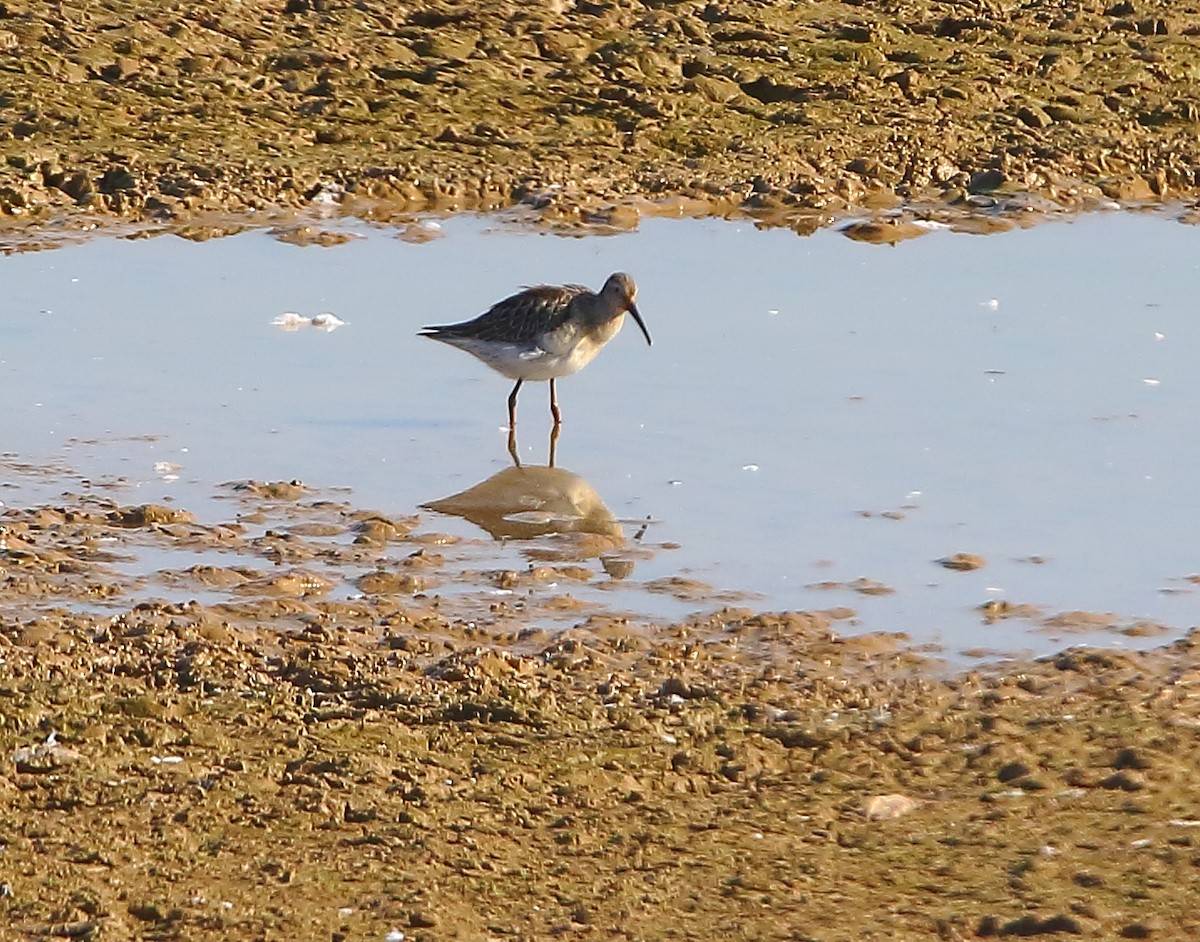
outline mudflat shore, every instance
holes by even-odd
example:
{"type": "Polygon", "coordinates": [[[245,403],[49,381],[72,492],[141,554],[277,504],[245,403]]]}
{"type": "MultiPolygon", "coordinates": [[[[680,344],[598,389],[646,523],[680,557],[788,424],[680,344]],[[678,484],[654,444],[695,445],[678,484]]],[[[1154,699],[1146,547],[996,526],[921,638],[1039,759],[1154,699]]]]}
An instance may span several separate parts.
{"type": "Polygon", "coordinates": [[[55,4],[10,0],[0,7],[0,151],[0,212],[17,224],[73,214],[171,221],[203,214],[336,205],[364,214],[420,209],[486,209],[524,203],[554,221],[632,224],[648,204],[670,213],[754,212],[780,224],[810,225],[849,209],[925,204],[987,210],[995,200],[1019,195],[1024,211],[1194,197],[1200,163],[1200,11],[1161,0],[1009,3],[687,2],[390,3],[383,0],[215,0],[210,3],[67,0],[55,4]]]}
{"type": "MultiPolygon", "coordinates": [[[[506,605],[463,611],[441,593],[447,585],[433,516],[391,518],[282,483],[245,485],[230,521],[201,525],[182,509],[85,498],[4,513],[0,582],[0,915],[8,938],[186,939],[594,938],[710,939],[716,926],[736,938],[963,939],[1067,933],[1097,938],[1186,939],[1199,930],[1193,891],[1200,827],[1195,791],[1200,720],[1200,660],[1195,635],[1143,655],[1093,649],[975,669],[946,665],[893,636],[839,637],[836,613],[724,610],[678,623],[644,626],[596,613],[563,632],[531,629],[506,605]],[[129,559],[225,559],[130,574],[129,559]]],[[[495,585],[564,584],[542,595],[546,605],[594,568],[595,541],[577,540],[537,570],[492,573],[495,585]]]]}
{"type": "MultiPolygon", "coordinates": [[[[952,667],[892,636],[841,637],[836,613],[727,610],[648,628],[593,614],[565,632],[534,631],[503,606],[465,614],[440,595],[446,579],[432,514],[392,517],[280,483],[246,485],[228,522],[199,524],[186,510],[75,497],[0,513],[0,939],[661,939],[946,940],[1007,937],[1189,939],[1200,933],[1193,886],[1200,857],[1200,657],[1194,633],[1148,653],[1072,650],[1047,659],[952,667]],[[179,552],[224,560],[130,574],[129,560],[179,552]]],[[[346,212],[384,219],[420,212],[527,207],[535,221],[632,227],[643,214],[745,213],[805,231],[852,211],[958,212],[986,229],[1018,214],[1195,198],[1199,159],[1200,10],[1164,2],[795,3],[707,2],[388,3],[381,0],[62,1],[0,1],[0,212],[17,241],[45,226],[192,225],[213,235],[277,213],[346,212]]],[[[586,541],[538,569],[490,574],[500,586],[603,577],[586,541]]]]}

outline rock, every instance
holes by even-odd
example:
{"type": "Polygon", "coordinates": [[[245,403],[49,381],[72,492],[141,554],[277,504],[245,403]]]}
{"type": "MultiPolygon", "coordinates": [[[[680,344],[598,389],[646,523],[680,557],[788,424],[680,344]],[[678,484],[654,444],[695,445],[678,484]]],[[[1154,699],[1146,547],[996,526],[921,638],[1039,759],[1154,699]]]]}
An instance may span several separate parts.
{"type": "Polygon", "coordinates": [[[1003,186],[1008,182],[1005,174],[998,170],[986,170],[971,174],[967,186],[968,192],[972,194],[985,194],[993,192],[1003,186]]]}
{"type": "Polygon", "coordinates": [[[163,911],[160,906],[152,902],[138,901],[128,904],[127,911],[135,918],[144,922],[163,922],[166,918],[163,911]]]}
{"type": "Polygon", "coordinates": [[[736,83],[723,77],[698,75],[684,83],[684,90],[700,95],[709,101],[722,104],[733,100],[742,94],[742,88],[736,83]]]}
{"type": "Polygon", "coordinates": [[[184,570],[183,574],[205,586],[216,588],[228,588],[240,586],[255,579],[262,578],[261,572],[241,567],[220,567],[208,565],[196,565],[184,570]]]}
{"type": "Polygon", "coordinates": [[[895,182],[900,178],[895,170],[887,166],[878,159],[858,157],[846,164],[846,170],[868,179],[885,181],[891,183],[895,182]]]}
{"type": "Polygon", "coordinates": [[[1054,122],[1061,123],[1083,124],[1089,121],[1084,112],[1077,108],[1059,104],[1047,104],[1044,109],[1045,114],[1054,122]]]}
{"type": "Polygon", "coordinates": [[[929,229],[901,220],[889,220],[880,222],[859,222],[848,225],[840,230],[843,235],[855,241],[876,244],[893,245],[908,239],[918,238],[927,234],[929,229]]]}
{"type": "Polygon", "coordinates": [[[313,572],[296,569],[271,577],[246,584],[238,588],[238,594],[253,595],[261,594],[272,596],[292,597],[296,598],[328,594],[334,587],[334,582],[313,572]]]}
{"type": "Polygon", "coordinates": [[[1166,17],[1147,17],[1136,22],[1136,29],[1139,34],[1145,36],[1164,36],[1179,33],[1178,23],[1172,18],[1166,17]]]}
{"type": "Polygon", "coordinates": [[[294,501],[304,496],[307,491],[303,483],[297,479],[289,482],[274,482],[268,483],[252,481],[239,482],[233,485],[234,491],[241,494],[247,494],[270,500],[294,501]]]}
{"type": "Polygon", "coordinates": [[[382,570],[377,570],[361,576],[356,583],[361,592],[373,595],[412,595],[425,590],[427,584],[425,578],[408,573],[390,572],[382,570]]]}
{"type": "Polygon", "coordinates": [[[671,677],[661,683],[657,695],[662,698],[677,696],[684,699],[690,698],[692,694],[691,689],[683,679],[679,677],[671,677]]]}
{"type": "Polygon", "coordinates": [[[1147,787],[1147,779],[1138,772],[1125,770],[1113,774],[1101,780],[1099,784],[1105,789],[1132,792],[1141,791],[1147,787]]]}
{"type": "Polygon", "coordinates": [[[1115,179],[1111,178],[1102,179],[1098,181],[1101,191],[1109,198],[1123,202],[1146,202],[1154,200],[1156,196],[1154,189],[1148,180],[1141,176],[1130,176],[1115,179]]]}
{"type": "Polygon", "coordinates": [[[122,56],[114,61],[99,68],[94,71],[97,76],[107,82],[118,83],[137,75],[141,72],[142,65],[138,59],[122,56]]]}
{"type": "Polygon", "coordinates": [[[1028,936],[1056,933],[1083,934],[1084,928],[1077,918],[1061,914],[1040,919],[1033,915],[1027,915],[1000,925],[997,932],[988,934],[1028,936]]]}
{"type": "Polygon", "coordinates": [[[914,69],[906,69],[887,76],[882,80],[886,83],[895,84],[904,94],[908,99],[917,99],[923,96],[926,88],[924,80],[920,73],[914,69]]]}
{"type": "Polygon", "coordinates": [[[97,185],[101,193],[114,193],[124,190],[136,190],[138,183],[138,179],[128,167],[112,167],[105,171],[97,185]]]}
{"type": "Polygon", "coordinates": [[[635,566],[635,560],[607,555],[600,557],[601,564],[605,572],[612,578],[618,580],[626,579],[633,573],[635,566]]]}
{"type": "Polygon", "coordinates": [[[418,41],[414,46],[414,51],[420,56],[455,61],[467,60],[478,46],[479,35],[457,34],[444,30],[440,30],[418,41]]]}
{"type": "Polygon", "coordinates": [[[314,246],[328,247],[344,244],[352,239],[349,234],[307,225],[274,227],[271,231],[271,235],[279,241],[288,244],[303,246],[314,246]]]}
{"type": "Polygon", "coordinates": [[[891,820],[905,815],[919,807],[922,803],[905,795],[897,794],[889,794],[869,797],[863,804],[863,814],[869,820],[891,820]]]}
{"type": "Polygon", "coordinates": [[[426,910],[416,910],[409,913],[408,923],[411,928],[433,928],[437,926],[439,921],[436,915],[426,910]]]}
{"type": "Polygon", "coordinates": [[[380,546],[398,538],[400,532],[397,527],[387,520],[382,518],[373,518],[357,522],[353,528],[356,532],[355,543],[360,544],[380,546]]]}
{"type": "Polygon", "coordinates": [[[1115,769],[1122,770],[1126,769],[1143,770],[1150,768],[1152,763],[1149,757],[1143,750],[1127,747],[1120,750],[1109,765],[1115,769]]]}
{"type": "Polygon", "coordinates": [[[136,507],[122,509],[108,514],[109,522],[117,526],[132,528],[140,528],[166,524],[183,523],[192,523],[196,520],[190,512],[176,510],[159,504],[147,504],[136,507]]]}
{"type": "Polygon", "coordinates": [[[86,172],[81,170],[76,172],[68,177],[60,184],[59,188],[78,203],[86,202],[95,193],[91,178],[86,172]]]}
{"type": "Polygon", "coordinates": [[[0,211],[9,215],[19,214],[31,205],[31,200],[29,195],[21,189],[10,186],[0,186],[0,211]]]}
{"type": "Polygon", "coordinates": [[[878,28],[873,24],[846,24],[838,27],[835,32],[837,38],[848,42],[861,43],[871,43],[879,38],[878,28]]]}
{"type": "Polygon", "coordinates": [[[947,569],[958,571],[971,571],[981,568],[986,565],[986,561],[983,557],[973,554],[960,552],[948,557],[938,559],[937,563],[947,569]]]}
{"type": "Polygon", "coordinates": [[[63,767],[77,762],[83,758],[82,754],[57,743],[56,735],[52,733],[45,741],[36,745],[16,749],[12,754],[12,760],[17,772],[23,774],[44,774],[53,772],[63,767]]]}
{"type": "Polygon", "coordinates": [[[782,745],[787,748],[817,749],[827,747],[834,734],[832,730],[828,730],[805,727],[795,724],[778,724],[763,729],[762,733],[764,737],[778,741],[782,745]]]}
{"type": "Polygon", "coordinates": [[[641,213],[637,207],[629,204],[619,204],[592,211],[588,211],[583,214],[583,221],[588,224],[606,226],[626,230],[633,230],[637,228],[640,222],[641,213]]]}
{"type": "Polygon", "coordinates": [[[741,91],[763,103],[780,103],[784,102],[801,103],[808,99],[808,93],[804,87],[788,83],[781,83],[769,76],[764,75],[740,84],[741,91]]]}
{"type": "Polygon", "coordinates": [[[1003,783],[1009,783],[1028,775],[1032,772],[1031,768],[1025,764],[1020,762],[1012,762],[1003,766],[998,770],[997,775],[998,780],[1003,783]]]}
{"type": "Polygon", "coordinates": [[[1053,123],[1053,120],[1047,112],[1039,106],[1030,104],[1022,107],[1018,111],[1016,117],[1023,123],[1031,128],[1040,129],[1048,127],[1053,123]]]}

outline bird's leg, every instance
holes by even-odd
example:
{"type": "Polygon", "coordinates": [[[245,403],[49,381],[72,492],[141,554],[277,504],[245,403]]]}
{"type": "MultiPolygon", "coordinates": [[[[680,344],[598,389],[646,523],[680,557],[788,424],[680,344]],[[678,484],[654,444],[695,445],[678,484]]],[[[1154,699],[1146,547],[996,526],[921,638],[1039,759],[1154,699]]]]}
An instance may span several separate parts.
{"type": "Polygon", "coordinates": [[[552,377],[549,381],[550,389],[550,408],[554,421],[554,427],[556,428],[561,425],[561,412],[557,402],[555,381],[552,377]]]}
{"type": "Polygon", "coordinates": [[[516,422],[516,408],[517,396],[522,384],[523,380],[518,379],[508,399],[509,425],[510,432],[515,432],[516,422]]]}
{"type": "Polygon", "coordinates": [[[556,459],[556,452],[557,442],[560,434],[561,426],[557,422],[552,428],[550,434],[549,445],[548,466],[552,468],[555,467],[556,459]]]}

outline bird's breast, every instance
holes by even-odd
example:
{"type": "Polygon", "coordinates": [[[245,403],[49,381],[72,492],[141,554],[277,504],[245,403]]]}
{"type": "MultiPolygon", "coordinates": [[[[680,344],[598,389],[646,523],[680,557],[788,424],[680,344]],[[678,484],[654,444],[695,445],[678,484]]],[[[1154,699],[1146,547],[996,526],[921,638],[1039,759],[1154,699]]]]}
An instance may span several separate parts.
{"type": "Polygon", "coordinates": [[[589,360],[621,330],[623,315],[598,324],[572,325],[571,330],[560,330],[554,338],[546,338],[554,348],[554,352],[565,353],[571,350],[587,351],[589,360]]]}

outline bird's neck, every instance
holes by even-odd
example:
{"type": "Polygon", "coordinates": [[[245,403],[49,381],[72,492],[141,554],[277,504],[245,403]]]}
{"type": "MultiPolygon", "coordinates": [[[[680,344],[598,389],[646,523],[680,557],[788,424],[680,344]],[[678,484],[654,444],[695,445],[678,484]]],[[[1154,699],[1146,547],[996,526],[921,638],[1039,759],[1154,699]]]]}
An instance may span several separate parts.
{"type": "Polygon", "coordinates": [[[604,344],[613,338],[620,330],[624,321],[624,312],[619,312],[614,315],[609,315],[606,319],[590,323],[585,329],[588,336],[597,343],[604,344]]]}

